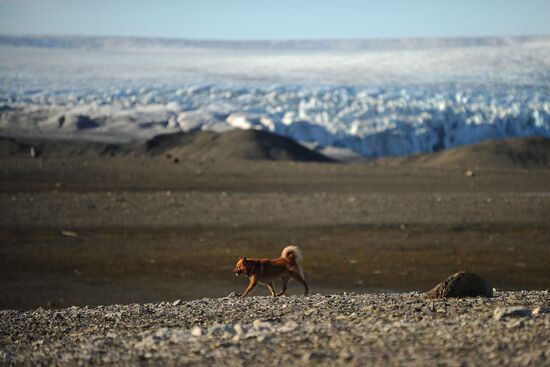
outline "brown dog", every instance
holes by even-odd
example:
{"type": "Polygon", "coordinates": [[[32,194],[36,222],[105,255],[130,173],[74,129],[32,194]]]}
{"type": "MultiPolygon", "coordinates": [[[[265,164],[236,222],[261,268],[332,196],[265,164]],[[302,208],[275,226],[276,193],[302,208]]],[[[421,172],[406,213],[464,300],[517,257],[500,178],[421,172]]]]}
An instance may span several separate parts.
{"type": "Polygon", "coordinates": [[[248,286],[241,296],[246,297],[255,287],[259,283],[267,286],[270,292],[273,297],[283,295],[287,289],[289,279],[292,278],[303,284],[306,296],[308,293],[308,287],[300,263],[302,259],[302,252],[295,246],[286,246],[282,252],[281,257],[273,259],[248,259],[245,257],[240,257],[235,267],[234,272],[237,276],[244,274],[249,277],[250,281],[248,286]],[[273,279],[282,278],[282,292],[276,293],[273,287],[273,279]]]}

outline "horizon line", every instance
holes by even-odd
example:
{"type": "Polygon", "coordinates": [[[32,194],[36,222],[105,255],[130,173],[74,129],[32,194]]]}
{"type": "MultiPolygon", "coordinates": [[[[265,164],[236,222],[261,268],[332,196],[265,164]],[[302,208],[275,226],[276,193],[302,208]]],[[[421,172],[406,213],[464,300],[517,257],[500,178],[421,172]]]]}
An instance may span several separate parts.
{"type": "Polygon", "coordinates": [[[113,35],[91,34],[72,34],[50,33],[5,33],[1,32],[0,37],[49,37],[53,38],[58,37],[93,38],[112,38],[166,40],[177,40],[215,42],[290,42],[333,41],[371,41],[414,40],[441,40],[464,39],[497,39],[530,38],[545,38],[550,37],[550,33],[533,33],[500,35],[467,35],[461,36],[457,35],[451,36],[415,36],[393,37],[356,37],[344,38],[340,37],[320,38],[199,38],[171,36],[133,35],[113,35]]]}

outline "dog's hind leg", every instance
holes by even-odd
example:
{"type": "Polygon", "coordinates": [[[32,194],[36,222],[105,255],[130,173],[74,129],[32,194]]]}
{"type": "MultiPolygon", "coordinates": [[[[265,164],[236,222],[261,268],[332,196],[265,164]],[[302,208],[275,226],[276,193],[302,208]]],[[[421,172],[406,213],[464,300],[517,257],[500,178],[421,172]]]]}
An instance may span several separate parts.
{"type": "Polygon", "coordinates": [[[273,283],[271,282],[267,283],[266,284],[266,285],[268,288],[270,292],[272,297],[276,297],[276,293],[273,287],[273,283]]]}
{"type": "Polygon", "coordinates": [[[240,297],[244,298],[254,289],[258,282],[258,280],[256,276],[251,276],[250,278],[250,282],[248,286],[240,297]]]}
{"type": "Polygon", "coordinates": [[[303,276],[303,275],[300,270],[300,272],[291,272],[290,274],[292,278],[299,282],[304,286],[305,290],[304,296],[305,295],[307,295],[309,290],[308,289],[308,285],[303,276]]]}
{"type": "Polygon", "coordinates": [[[280,292],[276,294],[278,295],[276,296],[280,296],[282,295],[286,292],[288,284],[289,278],[287,276],[283,276],[282,278],[281,276],[282,282],[282,288],[280,292]]]}

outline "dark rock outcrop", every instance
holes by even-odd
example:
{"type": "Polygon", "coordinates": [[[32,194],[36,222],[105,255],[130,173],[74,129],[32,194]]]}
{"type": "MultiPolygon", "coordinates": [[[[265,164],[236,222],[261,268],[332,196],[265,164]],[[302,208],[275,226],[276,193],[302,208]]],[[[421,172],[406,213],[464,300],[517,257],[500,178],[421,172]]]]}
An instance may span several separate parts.
{"type": "Polygon", "coordinates": [[[426,297],[431,299],[436,298],[459,297],[475,297],[480,296],[489,297],[493,297],[493,288],[489,282],[477,274],[462,271],[452,275],[442,282],[437,285],[426,294],[426,297]]]}

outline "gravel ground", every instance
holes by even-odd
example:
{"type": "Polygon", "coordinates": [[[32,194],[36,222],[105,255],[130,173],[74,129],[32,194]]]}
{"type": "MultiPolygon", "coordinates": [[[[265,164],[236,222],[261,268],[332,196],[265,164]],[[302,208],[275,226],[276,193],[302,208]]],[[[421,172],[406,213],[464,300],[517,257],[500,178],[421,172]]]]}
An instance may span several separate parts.
{"type": "Polygon", "coordinates": [[[91,364],[142,365],[335,365],[343,364],[360,365],[550,365],[550,296],[548,291],[520,291],[516,292],[497,292],[494,299],[479,298],[427,300],[419,293],[342,294],[280,297],[253,297],[243,300],[232,294],[226,298],[92,307],[74,307],[56,310],[0,311],[0,365],[87,365],[91,364]]]}

